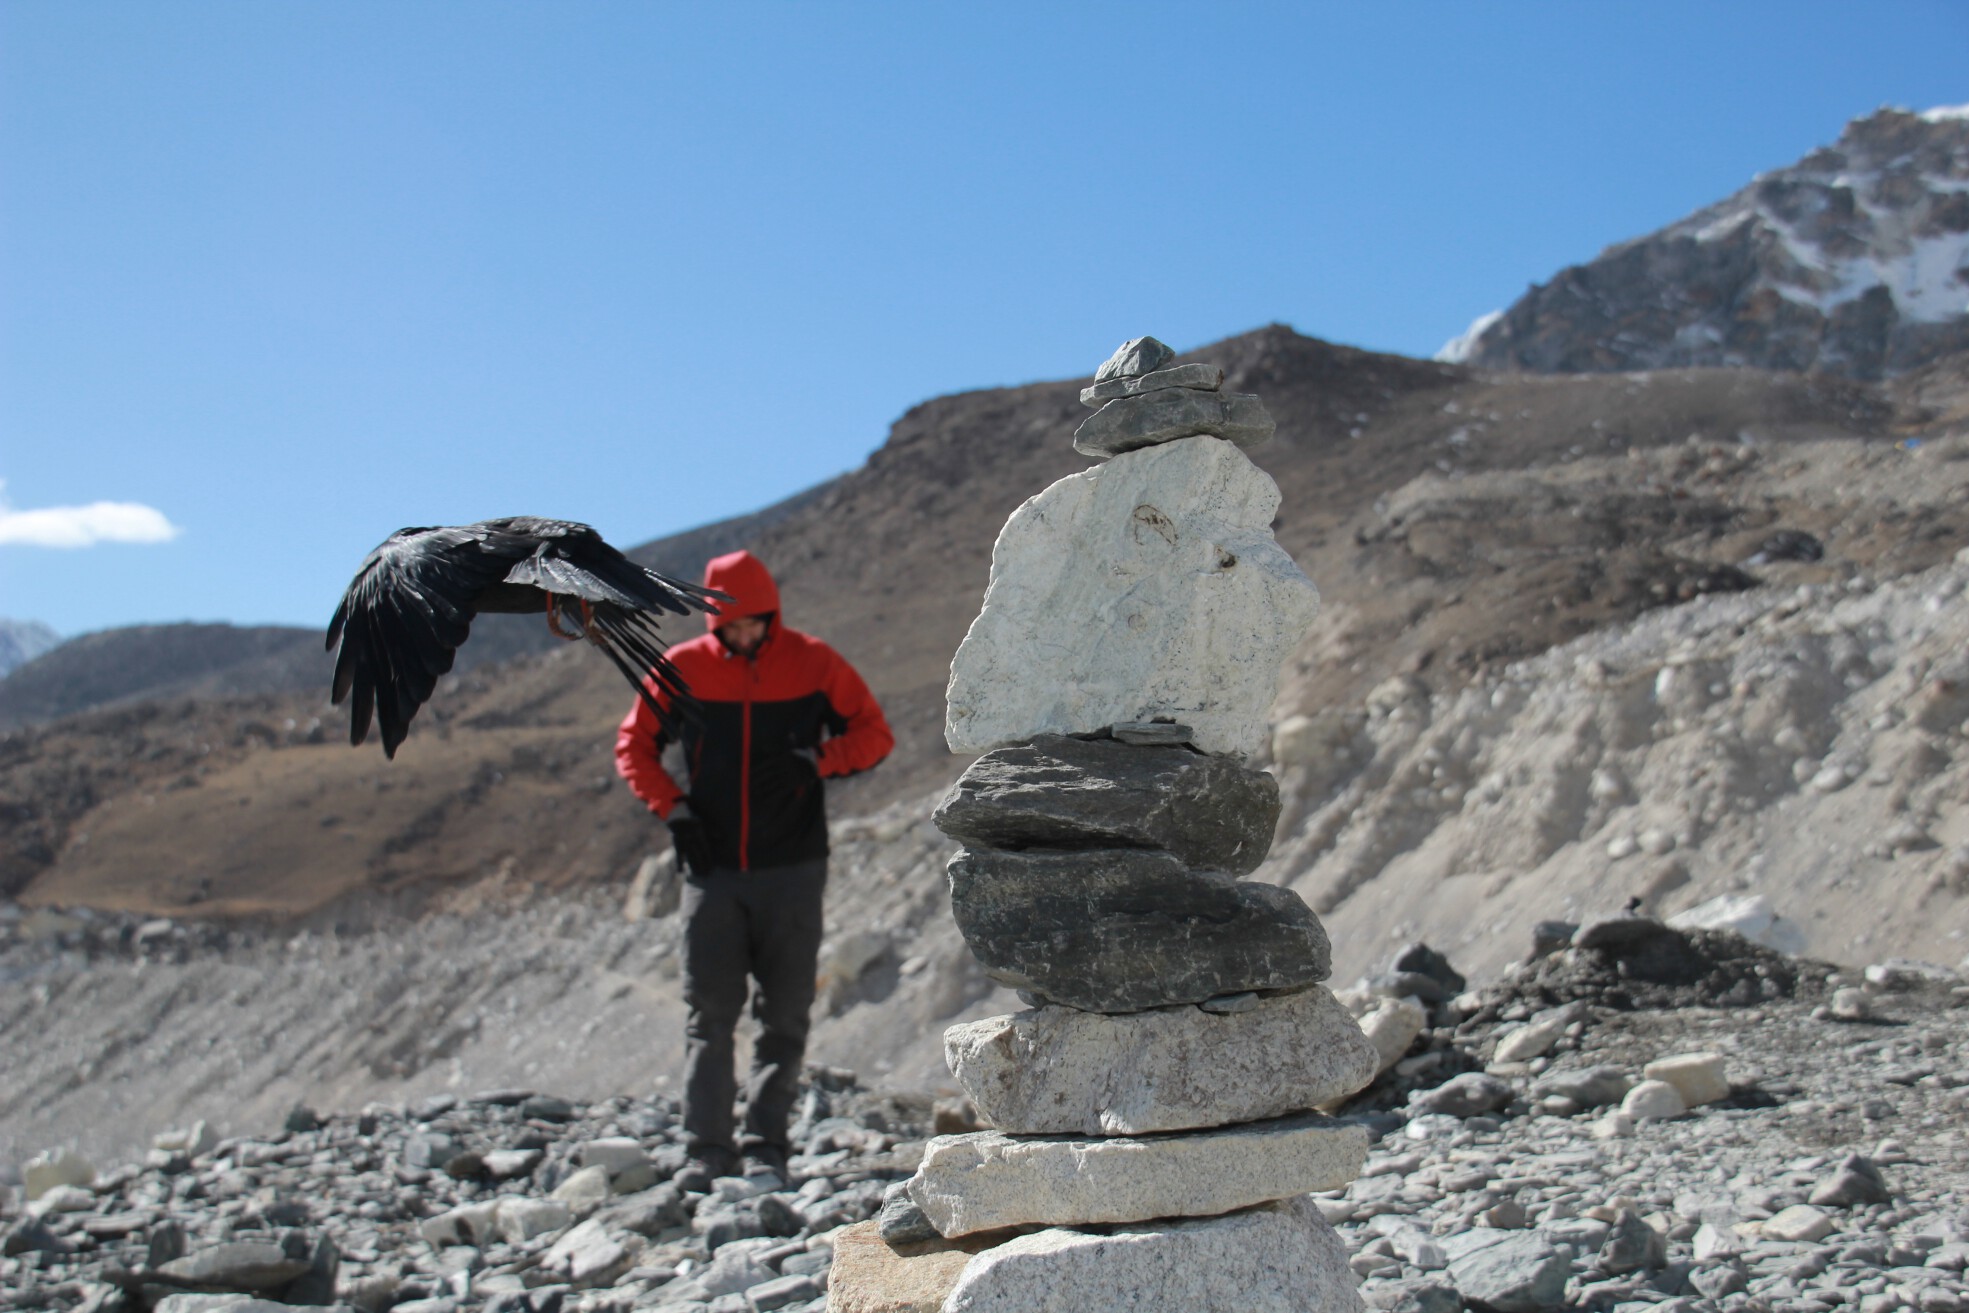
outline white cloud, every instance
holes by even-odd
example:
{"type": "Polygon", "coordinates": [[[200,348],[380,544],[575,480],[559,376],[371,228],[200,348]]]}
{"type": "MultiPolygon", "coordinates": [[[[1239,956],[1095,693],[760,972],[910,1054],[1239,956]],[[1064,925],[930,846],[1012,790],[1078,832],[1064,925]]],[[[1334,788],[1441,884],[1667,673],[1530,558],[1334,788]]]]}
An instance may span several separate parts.
{"type": "Polygon", "coordinates": [[[7,504],[4,497],[4,481],[0,481],[0,545],[23,545],[57,548],[82,548],[105,542],[154,543],[169,541],[182,532],[157,509],[138,503],[101,501],[81,506],[54,507],[18,511],[7,504]]]}

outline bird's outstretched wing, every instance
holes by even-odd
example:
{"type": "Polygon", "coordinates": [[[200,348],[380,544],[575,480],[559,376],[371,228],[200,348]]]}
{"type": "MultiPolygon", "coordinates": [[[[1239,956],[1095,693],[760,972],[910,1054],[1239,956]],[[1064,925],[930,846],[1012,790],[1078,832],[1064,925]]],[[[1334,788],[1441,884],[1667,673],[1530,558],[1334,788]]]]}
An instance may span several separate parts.
{"type": "MultiPolygon", "coordinates": [[[[576,624],[656,709],[643,680],[652,675],[676,705],[688,696],[654,624],[653,614],[683,614],[707,606],[713,594],[637,566],[607,544],[590,527],[570,522],[517,517],[460,527],[409,528],[394,534],[366,558],[328,625],[327,646],[339,647],[331,691],[335,704],[352,697],[350,743],[364,742],[373,716],[380,727],[386,755],[393,757],[413,718],[453,662],[479,611],[551,613],[559,597],[578,599],[576,624]]],[[[673,718],[668,708],[659,708],[666,723],[673,718]]]]}

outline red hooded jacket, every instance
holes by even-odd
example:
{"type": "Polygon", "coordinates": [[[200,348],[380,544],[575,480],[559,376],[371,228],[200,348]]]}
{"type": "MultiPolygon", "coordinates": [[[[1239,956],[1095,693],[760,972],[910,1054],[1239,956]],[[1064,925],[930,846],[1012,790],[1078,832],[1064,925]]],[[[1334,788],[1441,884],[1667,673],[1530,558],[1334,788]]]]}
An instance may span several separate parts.
{"type": "MultiPolygon", "coordinates": [[[[718,866],[744,870],[789,864],[827,855],[827,831],[821,780],[871,768],[888,754],[895,741],[881,709],[856,671],[825,642],[778,623],[779,591],[762,562],[743,550],[709,561],[703,583],[734,598],[706,617],[708,634],[672,648],[669,654],[699,706],[683,715],[681,728],[692,812],[700,819],[718,866]],[[731,652],[714,631],[729,620],[764,614],[775,617],[765,639],[750,659],[731,652]]],[[[686,793],[659,760],[665,743],[657,719],[639,698],[621,724],[616,743],[617,768],[635,794],[664,818],[686,793]]],[[[668,702],[662,689],[649,685],[660,702],[668,702]]]]}

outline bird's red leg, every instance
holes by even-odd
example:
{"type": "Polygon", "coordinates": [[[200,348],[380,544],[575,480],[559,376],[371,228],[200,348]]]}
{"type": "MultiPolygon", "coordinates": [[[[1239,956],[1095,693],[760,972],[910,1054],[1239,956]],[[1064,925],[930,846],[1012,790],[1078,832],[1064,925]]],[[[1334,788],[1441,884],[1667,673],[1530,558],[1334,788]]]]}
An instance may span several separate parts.
{"type": "Polygon", "coordinates": [[[583,637],[586,631],[589,606],[585,599],[581,599],[584,616],[583,632],[569,633],[561,627],[557,613],[556,596],[550,592],[547,595],[546,616],[549,629],[557,637],[565,641],[575,641],[583,637]]]}

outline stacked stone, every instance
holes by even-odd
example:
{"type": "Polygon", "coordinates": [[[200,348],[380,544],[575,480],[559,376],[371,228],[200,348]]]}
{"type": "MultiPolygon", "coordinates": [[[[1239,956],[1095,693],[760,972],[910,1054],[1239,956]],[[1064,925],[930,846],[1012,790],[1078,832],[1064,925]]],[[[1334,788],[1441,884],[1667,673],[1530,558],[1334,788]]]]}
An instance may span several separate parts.
{"type": "Polygon", "coordinates": [[[1290,890],[1244,880],[1266,857],[1280,808],[1276,781],[1245,763],[1262,742],[1278,669],[1317,614],[1318,592],[1271,536],[1278,489],[1240,450],[1268,440],[1274,425],[1257,397],[1222,393],[1222,370],[1206,365],[1167,366],[1174,352],[1151,337],[1125,343],[1081,396],[1100,410],[1077,431],[1075,449],[1108,460],[1051,486],[1016,511],[998,538],[985,604],[952,664],[945,735],[953,752],[983,752],[937,811],[938,826],[965,846],[948,868],[955,919],[987,972],[1018,989],[1032,1010],[951,1028],[944,1037],[950,1069],[994,1130],[933,1139],[906,1195],[937,1234],[974,1250],[942,1307],[949,1313],[1020,1309],[1353,1310],[1361,1307],[1344,1245],[1304,1195],[1351,1182],[1366,1156],[1366,1131],[1310,1112],[1369,1083],[1375,1051],[1326,988],[1330,949],[1318,917],[1290,890]]]}

